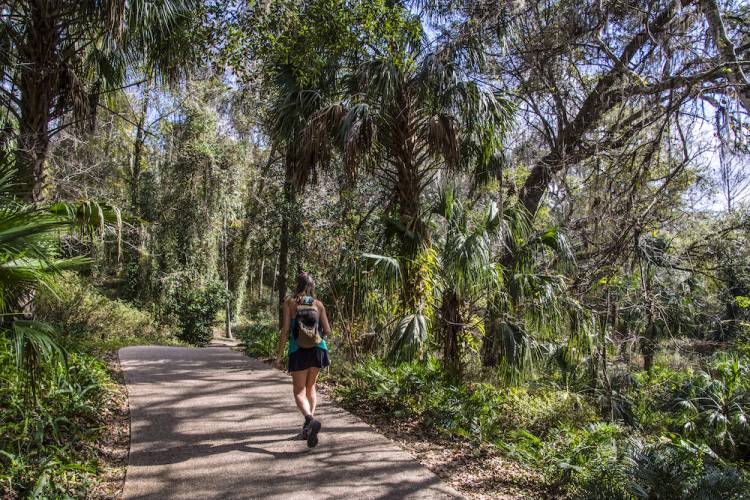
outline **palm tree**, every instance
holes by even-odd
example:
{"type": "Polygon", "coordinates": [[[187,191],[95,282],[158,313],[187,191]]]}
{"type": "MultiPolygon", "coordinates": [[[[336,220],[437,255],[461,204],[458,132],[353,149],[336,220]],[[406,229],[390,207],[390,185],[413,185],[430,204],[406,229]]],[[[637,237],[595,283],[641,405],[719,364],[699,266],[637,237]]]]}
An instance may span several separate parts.
{"type": "Polygon", "coordinates": [[[565,273],[573,268],[575,264],[572,250],[563,232],[554,227],[539,231],[532,228],[530,215],[520,203],[505,206],[503,217],[502,252],[505,258],[502,263],[502,287],[494,290],[488,300],[487,316],[485,322],[485,336],[482,348],[482,364],[488,367],[498,366],[502,374],[512,380],[531,372],[543,358],[543,353],[557,351],[563,361],[569,362],[590,350],[589,325],[586,312],[569,294],[565,273]]]}
{"type": "Polygon", "coordinates": [[[10,123],[17,124],[16,162],[19,173],[19,190],[28,200],[39,201],[44,197],[45,167],[51,137],[67,124],[61,123],[65,114],[72,110],[74,124],[82,128],[93,119],[101,95],[114,91],[124,83],[129,69],[139,65],[148,72],[173,73],[190,53],[190,47],[172,42],[195,24],[192,14],[197,4],[194,0],[80,0],[17,0],[3,3],[0,13],[0,64],[3,86],[0,101],[6,112],[5,127],[10,123]]]}
{"type": "Polygon", "coordinates": [[[271,133],[274,143],[274,148],[283,152],[284,169],[283,200],[284,205],[281,212],[281,221],[278,263],[277,286],[280,322],[282,313],[281,307],[286,297],[290,246],[294,246],[299,232],[298,194],[303,191],[308,182],[316,177],[318,167],[329,164],[330,152],[327,142],[312,125],[312,118],[319,115],[328,102],[327,97],[332,94],[335,83],[335,67],[332,73],[323,71],[311,78],[314,82],[305,87],[294,68],[286,64],[277,64],[272,67],[275,77],[274,85],[275,95],[268,112],[271,133]]]}
{"type": "Polygon", "coordinates": [[[473,326],[476,330],[481,321],[480,306],[484,305],[487,296],[500,290],[502,283],[501,265],[492,262],[492,247],[501,234],[502,216],[495,203],[491,202],[477,219],[458,197],[451,186],[443,191],[434,213],[444,222],[445,233],[439,246],[439,269],[436,280],[440,296],[440,305],[438,315],[443,344],[443,359],[449,374],[460,377],[462,373],[462,351],[466,330],[473,326]]]}
{"type": "Polygon", "coordinates": [[[466,65],[459,62],[462,51],[453,46],[440,46],[436,49],[419,45],[377,56],[358,66],[346,76],[346,93],[342,100],[327,107],[313,122],[319,131],[331,125],[349,171],[361,164],[377,178],[391,195],[389,227],[397,234],[402,262],[403,287],[402,310],[417,313],[424,308],[424,298],[419,295],[423,279],[412,264],[422,249],[429,246],[429,238],[423,206],[424,193],[442,173],[470,171],[480,177],[491,171],[498,171],[501,165],[502,138],[511,115],[511,106],[501,95],[474,79],[466,65]]]}

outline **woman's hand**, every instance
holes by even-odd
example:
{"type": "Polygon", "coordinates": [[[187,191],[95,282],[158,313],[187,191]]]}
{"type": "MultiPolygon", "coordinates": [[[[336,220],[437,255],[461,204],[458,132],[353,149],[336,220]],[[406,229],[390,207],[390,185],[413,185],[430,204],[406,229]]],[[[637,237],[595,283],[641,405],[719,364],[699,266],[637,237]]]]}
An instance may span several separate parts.
{"type": "Polygon", "coordinates": [[[279,370],[281,370],[283,369],[282,365],[282,361],[280,357],[277,356],[273,361],[272,364],[273,367],[279,370]]]}

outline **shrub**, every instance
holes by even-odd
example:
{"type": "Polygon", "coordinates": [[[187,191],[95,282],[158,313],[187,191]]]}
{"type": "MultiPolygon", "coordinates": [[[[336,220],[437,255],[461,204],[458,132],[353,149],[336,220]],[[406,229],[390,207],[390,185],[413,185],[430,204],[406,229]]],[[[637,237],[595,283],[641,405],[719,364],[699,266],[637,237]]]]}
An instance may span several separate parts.
{"type": "Polygon", "coordinates": [[[507,433],[520,429],[529,429],[541,432],[553,426],[571,422],[587,423],[594,420],[595,414],[592,406],[585,404],[581,396],[569,392],[552,389],[529,390],[516,388],[497,388],[489,384],[478,384],[471,387],[454,385],[445,374],[438,359],[431,358],[426,362],[419,361],[390,366],[377,359],[372,359],[351,371],[352,383],[339,389],[339,394],[348,401],[369,401],[377,404],[397,416],[418,416],[446,431],[472,439],[493,442],[503,438],[507,433]]]}
{"type": "MultiPolygon", "coordinates": [[[[540,471],[556,497],[605,499],[664,498],[738,498],[747,486],[747,477],[743,471],[721,461],[707,446],[693,444],[678,437],[649,442],[644,438],[633,435],[634,430],[619,424],[598,422],[594,404],[578,394],[549,387],[525,388],[499,388],[489,384],[467,386],[455,385],[446,377],[438,360],[388,365],[377,359],[371,359],[349,372],[350,381],[337,388],[337,394],[350,404],[370,403],[379,413],[397,417],[419,418],[446,432],[474,440],[494,443],[515,458],[540,471]]],[[[656,370],[651,386],[648,380],[639,380],[645,394],[638,403],[645,413],[670,405],[669,394],[691,378],[691,374],[656,370]]]]}
{"type": "Polygon", "coordinates": [[[268,321],[263,323],[252,323],[244,328],[240,327],[235,330],[236,335],[243,343],[244,349],[246,354],[252,357],[259,358],[271,358],[275,356],[278,345],[279,337],[278,330],[268,321]]]}
{"type": "Polygon", "coordinates": [[[709,363],[708,369],[687,380],[674,392],[673,403],[678,410],[678,421],[684,434],[708,443],[717,452],[732,459],[750,460],[750,382],[750,362],[745,358],[734,355],[719,354],[709,363]]]}
{"type": "Polygon", "coordinates": [[[338,393],[346,402],[353,403],[365,401],[375,403],[396,417],[420,416],[430,409],[440,405],[446,399],[444,375],[437,361],[431,358],[427,363],[421,362],[402,363],[397,366],[388,366],[381,359],[371,358],[348,374],[352,382],[337,388],[338,393]]]}
{"type": "Polygon", "coordinates": [[[663,439],[655,443],[645,445],[638,441],[633,441],[628,457],[629,473],[632,479],[631,490],[640,497],[657,498],[692,498],[721,499],[740,498],[750,485],[747,480],[740,471],[723,463],[706,445],[699,445],[680,439],[672,441],[663,439]]]}
{"type": "Polygon", "coordinates": [[[38,318],[56,324],[64,336],[64,341],[68,344],[73,344],[78,348],[92,348],[112,350],[127,345],[139,344],[168,343],[174,342],[170,332],[158,326],[149,313],[140,310],[121,300],[111,300],[102,294],[83,278],[73,273],[65,273],[64,278],[65,288],[63,293],[55,295],[44,289],[40,289],[36,299],[38,318]]]}
{"type": "Polygon", "coordinates": [[[207,344],[213,337],[212,325],[218,312],[226,303],[228,296],[223,284],[217,281],[202,283],[194,276],[184,273],[177,273],[170,276],[167,282],[168,301],[165,312],[175,317],[179,326],[178,338],[186,342],[199,346],[207,344]]]}

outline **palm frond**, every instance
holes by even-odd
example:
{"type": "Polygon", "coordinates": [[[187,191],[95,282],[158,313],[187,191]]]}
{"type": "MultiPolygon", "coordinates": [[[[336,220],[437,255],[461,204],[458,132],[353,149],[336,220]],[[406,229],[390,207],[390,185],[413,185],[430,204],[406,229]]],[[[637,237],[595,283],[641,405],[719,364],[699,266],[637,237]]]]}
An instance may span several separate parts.
{"type": "Polygon", "coordinates": [[[369,253],[364,253],[360,256],[364,262],[365,271],[386,290],[393,292],[401,286],[402,275],[401,274],[401,266],[397,258],[369,253]]]}
{"type": "Polygon", "coordinates": [[[48,324],[34,321],[15,320],[11,328],[4,331],[10,342],[11,351],[15,359],[17,371],[27,378],[26,387],[30,388],[32,397],[36,397],[37,381],[45,369],[51,365],[58,363],[65,363],[66,357],[66,352],[54,339],[55,330],[48,324]]]}
{"type": "Polygon", "coordinates": [[[341,120],[338,129],[338,141],[343,152],[345,164],[350,171],[353,171],[361,161],[371,150],[374,144],[377,140],[378,128],[374,117],[372,108],[366,103],[358,103],[351,106],[341,120]]]}
{"type": "Polygon", "coordinates": [[[428,338],[428,333],[427,320],[425,316],[420,314],[409,314],[399,321],[391,335],[390,344],[389,358],[398,361],[410,361],[418,357],[428,338]]]}

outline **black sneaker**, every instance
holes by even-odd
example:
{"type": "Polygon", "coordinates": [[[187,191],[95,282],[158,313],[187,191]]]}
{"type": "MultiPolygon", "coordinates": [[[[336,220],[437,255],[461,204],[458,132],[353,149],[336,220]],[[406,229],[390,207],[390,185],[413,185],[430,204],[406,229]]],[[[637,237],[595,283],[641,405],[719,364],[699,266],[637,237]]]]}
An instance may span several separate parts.
{"type": "Polygon", "coordinates": [[[320,421],[316,420],[317,419],[312,419],[309,424],[307,439],[307,444],[309,448],[315,447],[318,443],[318,434],[322,426],[321,425],[320,421]]]}
{"type": "Polygon", "coordinates": [[[303,440],[307,440],[310,433],[310,426],[309,422],[305,422],[302,429],[301,438],[303,440]]]}

